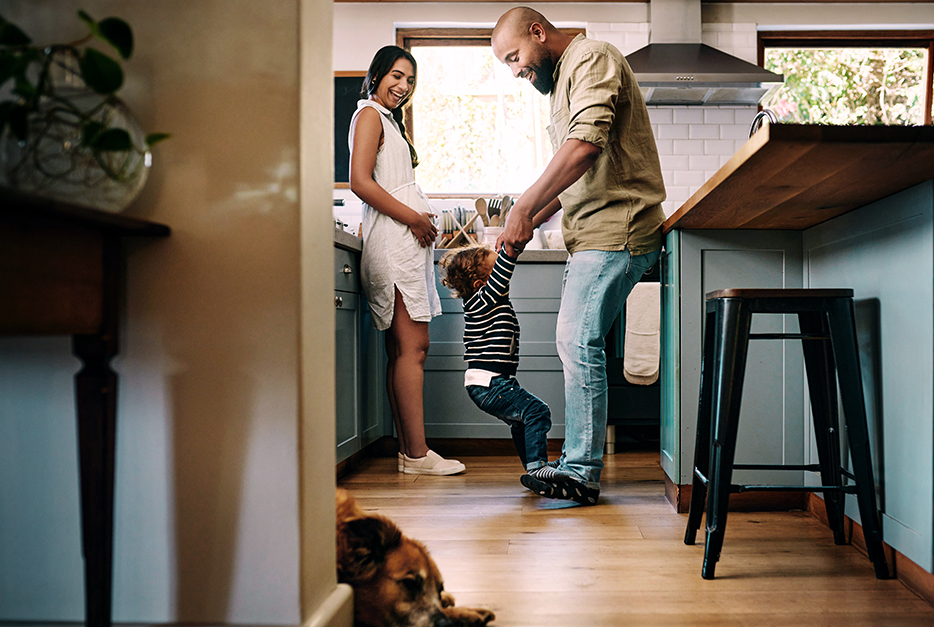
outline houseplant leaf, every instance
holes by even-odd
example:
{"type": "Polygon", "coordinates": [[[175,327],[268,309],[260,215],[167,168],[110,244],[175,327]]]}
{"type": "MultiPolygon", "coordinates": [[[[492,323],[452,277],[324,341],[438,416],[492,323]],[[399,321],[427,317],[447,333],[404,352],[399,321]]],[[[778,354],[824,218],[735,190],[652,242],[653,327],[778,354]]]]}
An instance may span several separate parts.
{"type": "Polygon", "coordinates": [[[101,94],[112,94],[123,85],[124,77],[123,71],[118,63],[106,55],[94,49],[88,48],[83,53],[79,63],[83,79],[88,87],[101,94]]]}
{"type": "Polygon", "coordinates": [[[28,118],[29,108],[14,103],[9,109],[6,121],[9,127],[10,131],[18,140],[23,141],[27,140],[28,128],[28,118]]]}
{"type": "Polygon", "coordinates": [[[15,25],[9,22],[0,15],[0,46],[22,46],[30,44],[32,41],[26,34],[15,25]]]}
{"type": "Polygon", "coordinates": [[[127,59],[131,56],[133,49],[133,40],[132,29],[125,21],[114,17],[106,18],[97,23],[87,12],[82,10],[78,12],[79,18],[86,23],[92,36],[105,42],[114,47],[123,59],[127,59]]]}
{"type": "Polygon", "coordinates": [[[99,37],[114,47],[124,60],[129,59],[132,54],[134,41],[132,31],[130,27],[125,21],[112,17],[105,19],[98,23],[99,37]]]}
{"type": "Polygon", "coordinates": [[[81,145],[85,147],[92,147],[96,139],[101,133],[105,129],[104,125],[98,122],[91,122],[84,125],[82,129],[82,140],[81,145]]]}
{"type": "Polygon", "coordinates": [[[146,136],[145,141],[147,147],[150,147],[155,144],[171,137],[171,135],[167,133],[153,133],[146,136]]]}
{"type": "Polygon", "coordinates": [[[118,128],[111,128],[98,133],[91,143],[91,147],[97,151],[126,151],[132,149],[132,143],[129,134],[126,130],[118,128]]]}

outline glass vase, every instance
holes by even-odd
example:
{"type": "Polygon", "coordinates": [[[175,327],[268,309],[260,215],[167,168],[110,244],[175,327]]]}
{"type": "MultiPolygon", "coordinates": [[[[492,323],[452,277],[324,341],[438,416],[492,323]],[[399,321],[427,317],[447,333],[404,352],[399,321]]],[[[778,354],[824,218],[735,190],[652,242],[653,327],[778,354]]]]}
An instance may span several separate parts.
{"type": "Polygon", "coordinates": [[[146,145],[144,132],[126,105],[115,96],[98,94],[86,86],[81,78],[76,55],[70,50],[53,51],[49,70],[48,85],[37,107],[28,117],[27,140],[21,141],[8,132],[0,139],[0,182],[22,192],[105,211],[120,212],[131,204],[145,185],[151,163],[151,154],[146,145]],[[106,128],[124,129],[129,134],[131,146],[128,150],[95,150],[82,144],[83,126],[95,122],[106,128]]]}

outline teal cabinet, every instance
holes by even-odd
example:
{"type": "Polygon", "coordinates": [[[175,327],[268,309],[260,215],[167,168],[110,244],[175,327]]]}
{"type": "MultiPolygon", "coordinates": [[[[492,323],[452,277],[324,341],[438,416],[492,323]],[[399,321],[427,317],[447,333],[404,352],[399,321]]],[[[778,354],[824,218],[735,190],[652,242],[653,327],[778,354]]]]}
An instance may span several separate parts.
{"type": "MultiPolygon", "coordinates": [[[[691,484],[701,352],[704,293],[728,287],[852,288],[879,506],[882,514],[884,541],[928,572],[934,572],[934,394],[934,196],[934,181],[928,181],[802,231],[674,230],[667,234],[662,267],[662,404],[661,463],[675,491],[691,484]]],[[[737,455],[737,463],[811,464],[817,462],[799,341],[752,342],[744,387],[737,455]]],[[[746,471],[735,482],[820,485],[820,477],[814,473],[746,471]]],[[[755,317],[753,332],[795,332],[798,326],[793,316],[755,317]]],[[[846,514],[858,523],[860,519],[854,497],[847,495],[846,514]]],[[[848,459],[845,440],[842,459],[848,459]]]]}
{"type": "MultiPolygon", "coordinates": [[[[720,288],[802,288],[801,233],[796,231],[675,230],[667,234],[662,263],[662,370],[661,465],[674,486],[689,486],[692,480],[696,417],[701,363],[705,294],[720,288]]],[[[744,387],[736,459],[737,463],[800,464],[803,457],[803,358],[798,341],[770,341],[751,343],[744,387]]],[[[784,471],[735,471],[739,482],[803,484],[803,474],[784,471]]],[[[796,332],[796,316],[755,316],[753,332],[796,332]]]]}
{"type": "MultiPolygon", "coordinates": [[[[850,287],[854,289],[854,304],[879,506],[882,513],[883,540],[928,572],[934,572],[934,396],[934,189],[934,180],[913,187],[803,232],[803,250],[808,288],[850,287]]],[[[860,521],[854,496],[847,495],[846,515],[860,521]]],[[[806,435],[806,450],[810,461],[818,458],[809,431],[806,435]]],[[[813,475],[807,479],[816,486],[819,479],[813,475]]]]}
{"type": "Polygon", "coordinates": [[[392,434],[388,430],[391,422],[385,391],[385,351],[383,345],[383,334],[373,328],[365,298],[360,287],[359,274],[359,253],[336,247],[334,256],[335,290],[334,294],[335,314],[336,461],[341,462],[382,436],[392,434]]]}

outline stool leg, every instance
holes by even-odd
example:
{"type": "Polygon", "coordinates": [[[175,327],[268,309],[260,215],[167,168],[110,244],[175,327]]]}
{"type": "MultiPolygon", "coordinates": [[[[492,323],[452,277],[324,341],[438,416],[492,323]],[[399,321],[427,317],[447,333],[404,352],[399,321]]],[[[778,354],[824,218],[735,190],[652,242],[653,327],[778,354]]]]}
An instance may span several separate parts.
{"type": "MultiPolygon", "coordinates": [[[[802,344],[816,441],[821,472],[821,484],[827,486],[843,486],[843,479],[841,469],[838,424],[837,388],[831,344],[826,341],[804,340],[802,344]]],[[[844,529],[844,493],[836,491],[824,491],[823,495],[829,523],[836,545],[846,544],[844,529]]],[[[825,314],[821,312],[800,312],[798,316],[801,333],[827,335],[829,331],[825,314]]]]}
{"type": "Polygon", "coordinates": [[[842,404],[856,482],[859,511],[868,555],[874,566],[876,576],[880,579],[889,578],[883,547],[881,522],[876,504],[864,395],[862,385],[852,299],[835,299],[831,307],[830,328],[834,354],[838,372],[842,404]]]}
{"type": "Polygon", "coordinates": [[[711,402],[712,406],[713,435],[710,446],[710,474],[708,484],[707,518],[705,554],[702,575],[706,579],[714,579],[715,564],[719,559],[724,537],[731,486],[743,384],[747,354],[751,315],[741,300],[726,298],[718,301],[714,377],[711,402]]]}
{"type": "Polygon", "coordinates": [[[688,545],[695,545],[696,535],[700,525],[707,493],[707,483],[699,477],[698,472],[709,479],[710,425],[711,392],[713,377],[715,334],[715,315],[709,311],[705,317],[705,327],[700,380],[700,389],[697,418],[690,506],[687,527],[685,534],[684,543],[688,545]]]}

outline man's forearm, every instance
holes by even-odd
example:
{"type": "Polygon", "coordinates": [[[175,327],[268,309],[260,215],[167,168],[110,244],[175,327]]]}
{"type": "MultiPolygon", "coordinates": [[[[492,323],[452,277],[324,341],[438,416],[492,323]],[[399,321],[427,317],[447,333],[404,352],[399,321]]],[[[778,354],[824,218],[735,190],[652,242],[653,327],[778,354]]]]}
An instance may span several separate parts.
{"type": "Polygon", "coordinates": [[[551,210],[551,214],[544,217],[539,223],[543,222],[560,208],[560,202],[555,207],[551,204],[557,201],[557,196],[578,180],[593,164],[601,152],[600,148],[593,144],[575,139],[569,139],[561,147],[551,160],[543,173],[535,183],[522,194],[517,202],[518,211],[529,219],[533,219],[545,209],[551,210]]]}
{"type": "Polygon", "coordinates": [[[533,228],[537,228],[554,216],[562,207],[560,200],[556,198],[537,213],[532,220],[532,224],[533,228]]]}

